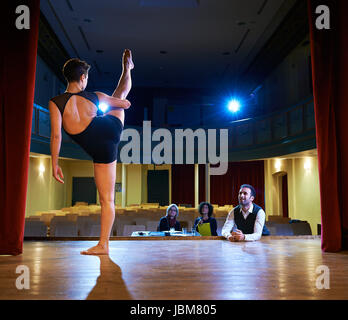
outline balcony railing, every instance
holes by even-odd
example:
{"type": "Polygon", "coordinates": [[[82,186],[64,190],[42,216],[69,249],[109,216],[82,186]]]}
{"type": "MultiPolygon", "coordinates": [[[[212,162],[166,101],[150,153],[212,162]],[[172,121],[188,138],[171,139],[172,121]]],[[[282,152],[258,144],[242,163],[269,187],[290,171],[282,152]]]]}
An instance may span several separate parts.
{"type": "MultiPolygon", "coordinates": [[[[228,129],[228,157],[229,161],[238,161],[273,157],[316,148],[315,133],[315,122],[313,102],[313,98],[311,97],[293,106],[284,110],[271,114],[256,118],[245,119],[225,124],[220,127],[204,127],[207,136],[208,129],[216,129],[217,137],[217,153],[219,153],[219,129],[228,129]]],[[[41,106],[34,104],[31,145],[31,151],[37,153],[50,154],[49,144],[50,140],[50,124],[49,111],[41,106]]],[[[62,135],[62,144],[60,156],[70,158],[90,160],[90,158],[86,153],[63,132],[62,135]]],[[[141,142],[143,138],[143,127],[130,126],[126,126],[124,130],[133,129],[137,130],[141,142]]],[[[175,130],[184,128],[166,128],[174,136],[175,130]]],[[[122,148],[129,141],[121,141],[119,148],[122,148]]],[[[151,150],[160,142],[151,142],[151,150]]],[[[151,127],[151,134],[159,128],[151,127]]],[[[200,129],[196,127],[191,127],[193,131],[200,129]]],[[[195,146],[195,153],[197,153],[197,143],[195,146]]],[[[142,156],[142,142],[140,153],[142,156]]],[[[198,162],[196,156],[194,162],[198,162]]],[[[176,147],[173,142],[173,149],[176,147]]],[[[120,158],[118,162],[122,162],[120,158]]]]}

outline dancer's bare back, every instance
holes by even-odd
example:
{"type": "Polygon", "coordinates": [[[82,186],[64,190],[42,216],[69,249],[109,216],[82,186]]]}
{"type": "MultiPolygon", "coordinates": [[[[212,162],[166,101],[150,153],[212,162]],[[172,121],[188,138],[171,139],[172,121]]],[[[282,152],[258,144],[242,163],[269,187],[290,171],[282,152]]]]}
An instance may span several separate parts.
{"type": "Polygon", "coordinates": [[[85,130],[92,120],[97,114],[97,106],[90,101],[83,97],[75,95],[70,97],[67,103],[63,114],[62,121],[64,129],[70,134],[76,134],[80,133],[85,130]]]}

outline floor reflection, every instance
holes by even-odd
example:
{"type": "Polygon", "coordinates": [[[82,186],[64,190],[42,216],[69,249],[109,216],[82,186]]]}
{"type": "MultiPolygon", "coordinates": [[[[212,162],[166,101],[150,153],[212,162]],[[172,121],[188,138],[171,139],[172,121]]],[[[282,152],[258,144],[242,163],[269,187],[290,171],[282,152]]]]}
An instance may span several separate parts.
{"type": "Polygon", "coordinates": [[[100,260],[100,274],[97,279],[96,284],[88,295],[86,299],[89,300],[129,300],[134,299],[129,292],[125,283],[122,277],[122,271],[120,267],[107,255],[97,256],[100,260]]]}

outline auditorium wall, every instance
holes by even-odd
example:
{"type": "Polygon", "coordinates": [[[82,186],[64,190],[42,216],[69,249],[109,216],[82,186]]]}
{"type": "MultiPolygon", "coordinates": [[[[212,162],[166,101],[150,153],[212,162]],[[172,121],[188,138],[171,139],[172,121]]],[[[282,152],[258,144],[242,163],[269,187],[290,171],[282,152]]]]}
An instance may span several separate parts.
{"type": "MultiPolygon", "coordinates": [[[[42,156],[30,156],[29,161],[29,167],[26,208],[26,216],[35,215],[35,211],[41,211],[59,209],[66,206],[68,195],[68,183],[62,184],[55,181],[52,175],[51,159],[49,157],[41,155],[42,156]],[[40,168],[44,171],[40,173],[40,168]]],[[[69,175],[69,166],[67,165],[67,161],[63,160],[58,163],[62,169],[66,182],[69,175]]]]}
{"type": "MultiPolygon", "coordinates": [[[[93,162],[81,160],[60,159],[59,164],[62,169],[64,177],[64,184],[60,184],[53,178],[51,161],[50,157],[43,155],[35,155],[31,154],[29,161],[29,175],[27,193],[26,212],[26,216],[35,215],[36,211],[54,210],[58,210],[72,205],[72,195],[73,177],[94,177],[93,162]],[[39,172],[40,165],[44,168],[44,172],[39,172]]],[[[147,202],[147,170],[153,170],[153,165],[127,164],[126,167],[126,205],[139,204],[147,202]]],[[[116,169],[116,183],[122,183],[122,164],[117,164],[116,169]]],[[[156,166],[156,170],[169,170],[169,190],[171,193],[171,176],[170,165],[164,165],[160,166],[156,166]]],[[[122,207],[122,192],[115,192],[115,204],[122,207]]],[[[99,204],[99,196],[97,192],[97,204],[99,204]]]]}
{"type": "Polygon", "coordinates": [[[58,78],[54,73],[43,60],[38,54],[37,58],[35,78],[35,89],[34,102],[44,108],[48,108],[48,103],[51,98],[64,92],[66,87],[66,84],[62,82],[58,78]]]}
{"type": "Polygon", "coordinates": [[[291,219],[295,219],[308,221],[312,230],[312,234],[317,235],[317,224],[321,224],[319,181],[317,157],[307,157],[284,159],[269,159],[265,160],[265,207],[267,215],[283,215],[282,200],[282,192],[281,177],[287,173],[288,189],[288,214],[291,219]]]}
{"type": "Polygon", "coordinates": [[[284,59],[263,81],[256,89],[254,98],[256,103],[254,111],[263,110],[264,113],[271,112],[278,110],[280,105],[283,109],[297,104],[312,95],[311,80],[311,70],[310,53],[309,38],[307,37],[303,41],[288,54],[284,59]]]}

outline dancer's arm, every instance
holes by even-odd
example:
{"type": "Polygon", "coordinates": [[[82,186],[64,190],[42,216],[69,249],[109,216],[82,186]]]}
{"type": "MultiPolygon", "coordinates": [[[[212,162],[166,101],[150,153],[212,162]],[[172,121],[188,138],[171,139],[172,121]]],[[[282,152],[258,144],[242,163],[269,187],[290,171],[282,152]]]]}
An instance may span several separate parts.
{"type": "Polygon", "coordinates": [[[121,99],[116,97],[110,96],[104,93],[100,92],[95,92],[97,95],[100,103],[104,103],[111,107],[118,107],[123,109],[127,109],[130,107],[131,103],[126,99],[121,99]]]}
{"type": "Polygon", "coordinates": [[[49,103],[50,116],[51,124],[51,135],[50,146],[52,162],[52,173],[55,179],[61,183],[64,183],[64,177],[61,169],[58,164],[58,160],[61,144],[62,136],[61,132],[62,118],[60,113],[57,107],[51,100],[49,103]]]}

